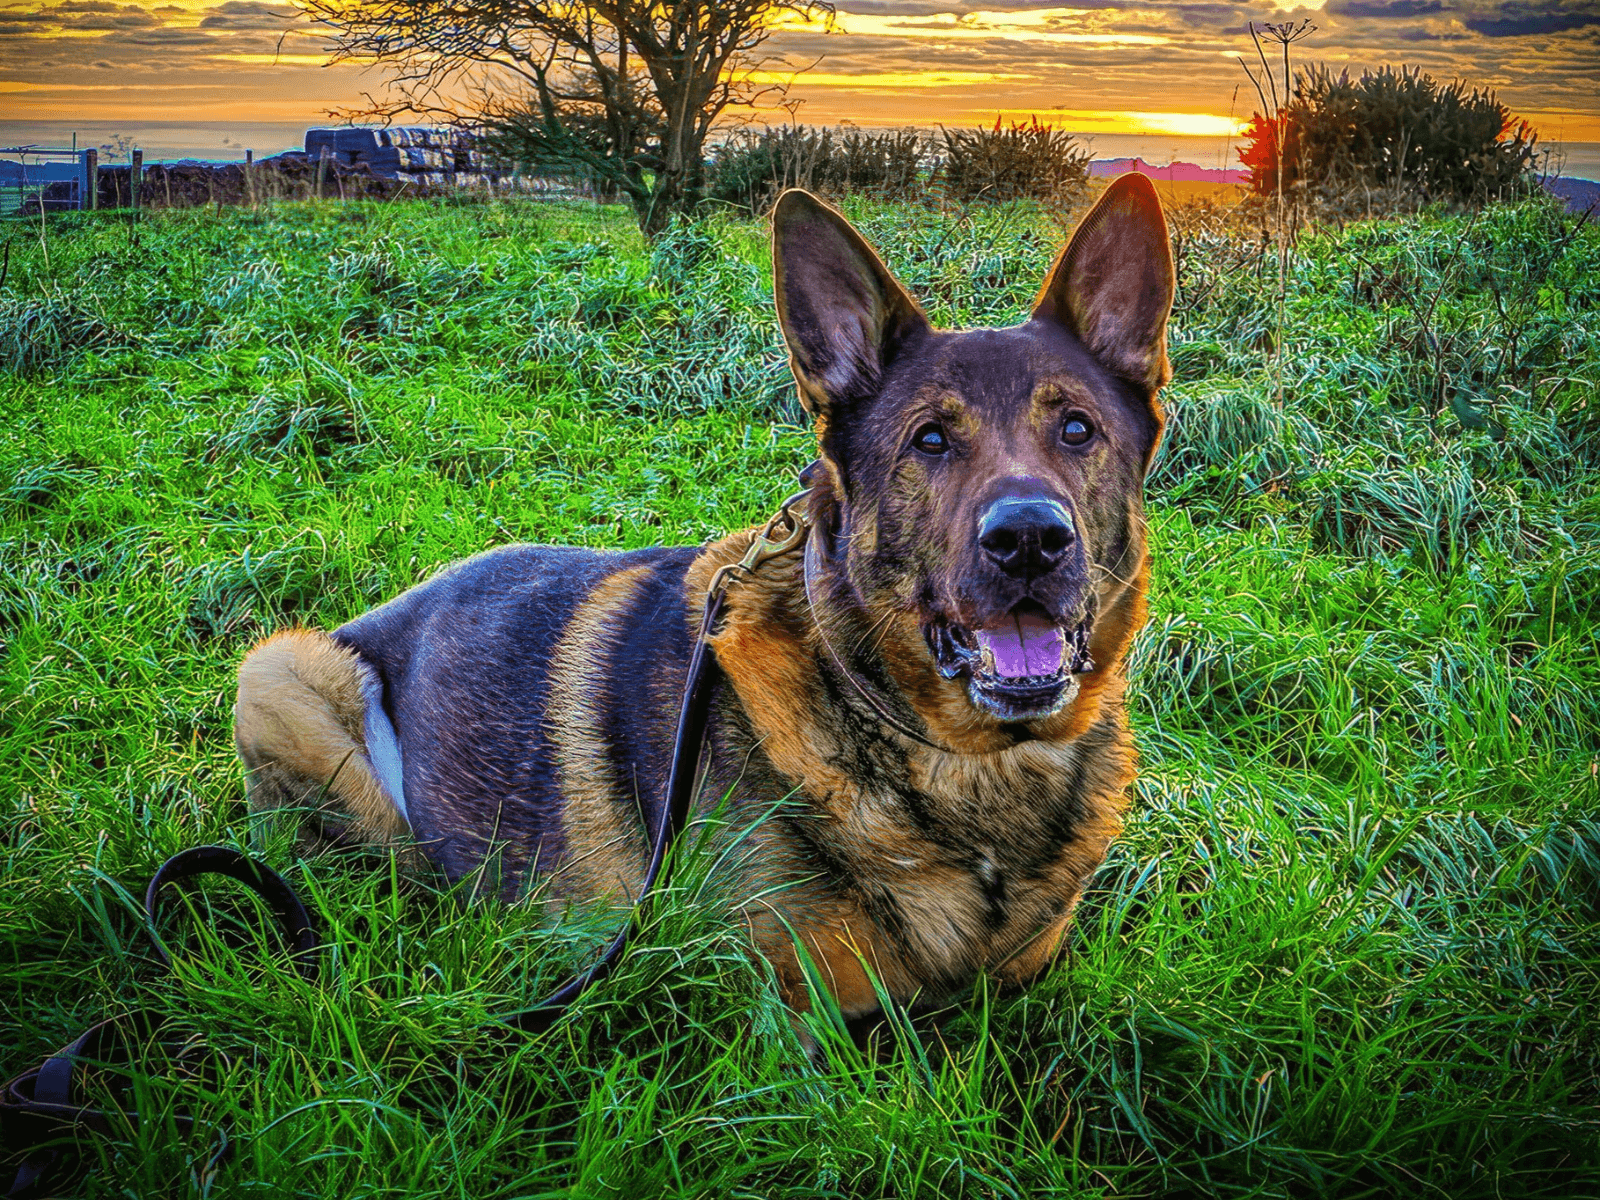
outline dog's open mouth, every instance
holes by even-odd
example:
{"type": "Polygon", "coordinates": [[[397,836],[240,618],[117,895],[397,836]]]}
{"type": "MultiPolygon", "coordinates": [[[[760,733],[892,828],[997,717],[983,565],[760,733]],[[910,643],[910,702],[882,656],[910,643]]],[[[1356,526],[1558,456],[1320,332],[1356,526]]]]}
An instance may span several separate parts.
{"type": "Polygon", "coordinates": [[[1095,670],[1088,650],[1092,615],[1070,628],[1057,624],[1039,604],[1025,600],[999,619],[972,630],[939,620],[925,624],[924,632],[939,669],[946,679],[968,674],[969,693],[974,703],[1005,721],[1037,720],[1053,714],[1077,696],[1077,674],[1095,670]]]}

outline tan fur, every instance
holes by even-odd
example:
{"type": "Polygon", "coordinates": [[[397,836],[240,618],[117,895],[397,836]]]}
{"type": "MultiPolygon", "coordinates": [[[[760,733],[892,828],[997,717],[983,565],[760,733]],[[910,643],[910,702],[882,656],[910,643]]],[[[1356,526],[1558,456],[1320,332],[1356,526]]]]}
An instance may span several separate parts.
{"type": "MultiPolygon", "coordinates": [[[[796,783],[830,850],[896,899],[905,917],[911,962],[881,937],[871,916],[847,899],[797,890],[777,899],[784,919],[747,914],[753,939],[775,966],[789,1004],[807,1007],[792,938],[800,936],[846,1016],[864,1014],[878,1007],[863,960],[893,994],[908,998],[929,978],[988,969],[1007,982],[1023,982],[1041,972],[1055,957],[1077,898],[1119,831],[1134,759],[1122,712],[1121,654],[1142,616],[1142,604],[1115,605],[1095,638],[1096,659],[1107,666],[1085,677],[1078,696],[1039,739],[1015,743],[975,714],[954,683],[933,671],[913,621],[893,622],[884,636],[885,660],[935,737],[963,754],[910,745],[910,780],[943,825],[960,830],[977,852],[1037,833],[1039,814],[1015,804],[983,804],[977,796],[1007,797],[1009,780],[1025,771],[1065,777],[1075,767],[1075,739],[1113,705],[1123,747],[1120,767],[1093,795],[1085,796],[1086,818],[1039,880],[1012,882],[1010,919],[997,929],[984,924],[986,900],[972,870],[946,861],[946,852],[915,831],[892,796],[879,796],[832,765],[839,757],[832,736],[811,718],[822,687],[815,674],[816,632],[805,607],[799,555],[768,563],[759,575],[731,586],[723,628],[712,644],[773,766],[796,783]]],[[[688,573],[688,590],[697,595],[717,565],[740,557],[751,536],[745,532],[712,546],[688,573]]]]}
{"type": "Polygon", "coordinates": [[[632,792],[632,781],[618,779],[597,732],[603,724],[602,685],[607,672],[610,638],[618,631],[617,611],[627,608],[651,572],[646,566],[611,574],[598,585],[570,619],[551,658],[546,730],[554,748],[563,799],[562,819],[567,855],[556,885],[564,895],[634,901],[646,867],[645,838],[638,823],[623,822],[616,798],[632,792]]]}
{"type": "Polygon", "coordinates": [[[241,664],[235,714],[235,743],[246,770],[247,792],[252,814],[283,808],[314,810],[337,822],[341,818],[350,822],[349,836],[380,845],[398,845],[410,834],[406,824],[371,773],[363,731],[363,688],[371,669],[320,630],[294,629],[276,633],[256,645],[241,664]]]}

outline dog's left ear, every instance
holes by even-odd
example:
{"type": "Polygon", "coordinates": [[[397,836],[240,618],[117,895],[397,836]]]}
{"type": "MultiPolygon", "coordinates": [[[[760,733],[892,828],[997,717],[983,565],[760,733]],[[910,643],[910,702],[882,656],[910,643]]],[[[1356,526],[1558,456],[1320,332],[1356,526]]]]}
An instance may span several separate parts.
{"type": "Polygon", "coordinates": [[[824,414],[876,394],[884,369],[910,340],[929,326],[919,306],[843,216],[802,189],[790,189],[780,197],[772,213],[774,288],[778,315],[804,407],[814,415],[824,414]]]}
{"type": "Polygon", "coordinates": [[[1153,392],[1165,385],[1171,374],[1166,352],[1166,326],[1174,295],[1175,278],[1164,214],[1153,184],[1143,174],[1129,173],[1114,181],[1080,224],[1052,270],[1034,305],[1033,320],[1053,320],[1065,326],[1111,371],[1153,392]]]}

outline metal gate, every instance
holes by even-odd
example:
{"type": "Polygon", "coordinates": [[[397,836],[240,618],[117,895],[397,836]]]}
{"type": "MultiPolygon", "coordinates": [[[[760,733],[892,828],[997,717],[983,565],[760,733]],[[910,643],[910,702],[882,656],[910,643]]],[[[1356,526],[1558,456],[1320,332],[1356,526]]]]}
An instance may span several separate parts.
{"type": "Polygon", "coordinates": [[[28,208],[36,212],[42,206],[45,211],[73,210],[83,208],[88,202],[88,172],[95,157],[95,151],[30,145],[13,147],[0,147],[0,216],[12,215],[28,208]]]}

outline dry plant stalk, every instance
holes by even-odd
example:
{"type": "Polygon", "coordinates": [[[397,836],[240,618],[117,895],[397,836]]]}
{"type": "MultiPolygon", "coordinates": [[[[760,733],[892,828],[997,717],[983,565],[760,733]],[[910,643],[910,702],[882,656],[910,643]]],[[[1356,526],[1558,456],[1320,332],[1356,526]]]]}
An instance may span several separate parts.
{"type": "Polygon", "coordinates": [[[1284,397],[1280,348],[1282,343],[1286,303],[1286,280],[1289,263],[1290,224],[1286,207],[1283,170],[1284,144],[1283,110],[1294,93],[1294,78],[1290,63],[1290,46],[1307,37],[1318,28],[1307,19],[1298,22],[1249,24],[1249,31],[1261,65],[1262,77],[1258,78],[1241,56],[1238,61],[1257,91],[1264,115],[1268,110],[1268,91],[1272,97],[1270,107],[1273,135],[1273,150],[1276,168],[1276,237],[1278,244],[1278,273],[1274,337],[1270,353],[1274,377],[1274,396],[1279,409],[1283,407],[1284,397]],[[1283,78],[1281,91],[1263,47],[1263,38],[1281,45],[1283,78]]]}

